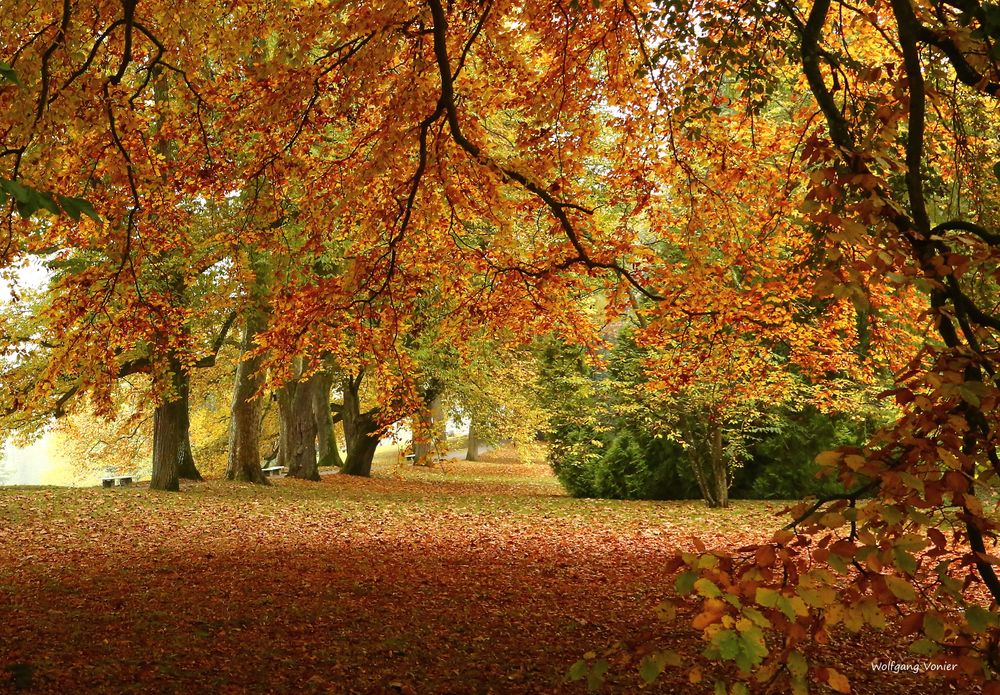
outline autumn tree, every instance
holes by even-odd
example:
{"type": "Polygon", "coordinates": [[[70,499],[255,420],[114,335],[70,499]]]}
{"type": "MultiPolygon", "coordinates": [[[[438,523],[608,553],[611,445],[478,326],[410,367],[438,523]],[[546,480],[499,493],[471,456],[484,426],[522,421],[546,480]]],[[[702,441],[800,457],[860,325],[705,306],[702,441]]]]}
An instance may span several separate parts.
{"type": "MultiPolygon", "coordinates": [[[[981,506],[1000,466],[996,452],[996,165],[997,27],[995,8],[976,0],[850,4],[829,1],[588,3],[495,1],[281,4],[87,2],[50,5],[12,0],[0,38],[0,127],[6,268],[39,253],[77,264],[55,285],[43,330],[29,337],[44,363],[25,390],[9,393],[12,412],[80,391],[110,413],[117,378],[147,359],[151,398],[163,406],[159,488],[176,488],[185,373],[212,350],[214,334],[195,325],[225,325],[233,293],[220,287],[199,304],[181,299],[196,276],[224,266],[243,242],[273,259],[293,258],[269,295],[270,321],[252,340],[276,386],[311,374],[321,359],[341,369],[349,472],[367,474],[380,430],[419,408],[422,371],[407,337],[424,331],[429,305],[447,310],[433,321],[434,344],[458,345],[512,331],[513,343],[552,329],[570,342],[597,343],[576,302],[584,293],[605,293],[610,317],[639,308],[648,322],[644,345],[670,353],[681,332],[720,340],[743,356],[789,343],[788,359],[804,371],[843,370],[850,341],[891,353],[896,328],[886,317],[920,296],[937,336],[922,339],[891,393],[903,410],[900,420],[865,446],[828,457],[852,492],[805,507],[771,545],[721,558],[682,556],[682,587],[706,598],[698,623],[719,655],[800,689],[810,676],[843,691],[845,680],[829,667],[809,670],[799,647],[839,624],[880,623],[894,609],[907,614],[906,629],[925,633],[919,650],[955,656],[968,678],[993,677],[997,616],[962,593],[969,572],[999,602],[1000,585],[987,544],[997,527],[981,506]],[[691,240],[682,266],[657,246],[660,232],[691,240]],[[172,79],[169,103],[154,97],[157,74],[172,79]],[[25,213],[50,207],[61,214],[34,225],[25,213]],[[724,258],[734,265],[721,284],[711,275],[724,258]],[[767,630],[782,632],[781,648],[768,649],[767,630]],[[792,95],[780,120],[768,106],[792,95]],[[301,272],[319,262],[335,263],[332,272],[301,272]],[[846,588],[833,596],[818,587],[837,581],[846,588]],[[769,252],[768,220],[781,241],[769,252]],[[98,219],[82,216],[85,196],[98,219]]],[[[3,345],[13,351],[24,336],[9,335],[3,345]]]]}
{"type": "MultiPolygon", "coordinates": [[[[733,553],[684,555],[673,566],[687,569],[676,582],[682,594],[695,590],[704,601],[694,624],[705,632],[711,657],[735,661],[742,674],[804,692],[812,679],[848,693],[850,683],[831,665],[811,665],[803,652],[808,641],[826,642],[835,626],[886,628],[891,615],[902,614],[902,633],[919,635],[910,651],[957,664],[956,681],[994,679],[997,619],[993,609],[1000,592],[987,543],[997,528],[981,504],[996,480],[994,358],[997,322],[984,291],[996,281],[995,201],[984,195],[998,153],[979,136],[985,114],[995,112],[999,69],[990,49],[998,34],[988,7],[975,3],[878,3],[863,9],[819,0],[811,3],[660,5],[644,26],[647,31],[665,30],[681,41],[655,44],[662,60],[651,69],[666,70],[680,59],[697,67],[700,82],[735,86],[735,110],[752,118],[773,93],[779,75],[793,74],[810,101],[794,118],[802,127],[801,141],[784,151],[802,162],[801,224],[816,235],[815,265],[828,279],[815,283],[818,300],[847,296],[859,301],[890,293],[922,295],[937,336],[927,336],[918,350],[901,355],[910,363],[887,393],[903,408],[902,417],[865,446],[823,455],[821,461],[835,467],[850,492],[802,505],[771,543],[733,553]],[[783,636],[782,647],[772,647],[764,635],[775,630],[783,636]],[[967,588],[982,586],[991,599],[982,604],[967,588]],[[949,538],[938,527],[954,524],[949,538]]],[[[690,90],[686,108],[700,109],[717,97],[690,90]]],[[[728,164],[720,155],[711,166],[719,170],[728,164]]],[[[649,674],[666,662],[651,660],[649,674]]]]}

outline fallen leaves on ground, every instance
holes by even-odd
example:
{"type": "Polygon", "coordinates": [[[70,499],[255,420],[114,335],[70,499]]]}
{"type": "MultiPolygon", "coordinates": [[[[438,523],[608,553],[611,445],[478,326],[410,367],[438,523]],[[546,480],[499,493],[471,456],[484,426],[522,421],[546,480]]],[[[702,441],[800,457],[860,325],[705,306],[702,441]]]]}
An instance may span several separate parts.
{"type": "MultiPolygon", "coordinates": [[[[657,621],[655,607],[673,592],[673,578],[663,574],[662,563],[679,548],[690,548],[696,535],[709,546],[734,547],[761,540],[775,525],[780,504],[737,502],[731,510],[709,510],[697,502],[627,502],[565,498],[544,466],[519,465],[495,455],[493,463],[448,463],[433,469],[383,468],[370,480],[330,474],[318,484],[284,479],[267,488],[216,481],[185,485],[181,494],[157,493],[144,489],[0,489],[0,670],[0,689],[20,687],[35,692],[517,693],[585,692],[584,684],[563,682],[567,669],[585,653],[620,643],[634,649],[650,639],[697,662],[703,646],[683,609],[669,626],[657,621]]],[[[840,666],[859,692],[940,692],[923,676],[873,674],[867,666],[878,650],[853,636],[840,666]]],[[[704,661],[702,682],[690,684],[686,670],[669,669],[646,692],[713,692],[712,665],[704,661]]],[[[637,693],[643,686],[635,668],[609,672],[605,692],[637,693]]],[[[905,650],[882,644],[887,660],[905,650]]]]}

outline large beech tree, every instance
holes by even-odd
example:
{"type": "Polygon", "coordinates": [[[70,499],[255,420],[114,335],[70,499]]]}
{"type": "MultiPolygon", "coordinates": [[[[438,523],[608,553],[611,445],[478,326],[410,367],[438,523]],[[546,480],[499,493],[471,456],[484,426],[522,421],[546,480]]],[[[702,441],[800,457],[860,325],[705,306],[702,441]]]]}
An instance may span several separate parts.
{"type": "MultiPolygon", "coordinates": [[[[994,46],[1000,32],[993,8],[974,2],[878,2],[859,7],[820,0],[808,3],[659,5],[645,29],[662,29],[687,40],[649,52],[651,70],[666,70],[683,55],[700,81],[728,85],[724,109],[744,113],[746,127],[781,87],[779,75],[795,75],[792,85],[810,97],[797,114],[802,136],[784,151],[791,161],[800,158],[807,174],[798,197],[803,226],[816,236],[814,264],[826,277],[814,286],[819,301],[848,296],[867,308],[888,291],[922,294],[933,329],[916,349],[896,354],[909,364],[896,375],[896,387],[885,393],[902,407],[903,417],[861,449],[825,453],[819,459],[836,470],[851,492],[795,507],[792,521],[767,544],[730,553],[696,553],[676,558],[677,590],[700,594],[703,607],[694,622],[709,642],[708,656],[735,661],[742,673],[803,693],[814,680],[848,693],[849,681],[830,664],[812,663],[804,656],[808,641],[825,642],[833,629],[895,626],[912,639],[911,652],[958,666],[948,673],[957,681],[988,679],[990,693],[996,690],[998,618],[992,608],[1000,598],[992,548],[997,525],[982,505],[997,481],[995,348],[999,326],[994,299],[998,250],[996,184],[997,143],[993,136],[1000,76],[994,46]],[[766,639],[769,631],[781,634],[780,645],[766,639]],[[991,600],[976,600],[978,586],[991,600]]],[[[719,97],[687,91],[671,118],[686,118],[719,97]]],[[[650,678],[672,657],[660,655],[644,663],[650,678]]],[[[726,167],[724,153],[709,164],[716,170],[726,167]]]]}

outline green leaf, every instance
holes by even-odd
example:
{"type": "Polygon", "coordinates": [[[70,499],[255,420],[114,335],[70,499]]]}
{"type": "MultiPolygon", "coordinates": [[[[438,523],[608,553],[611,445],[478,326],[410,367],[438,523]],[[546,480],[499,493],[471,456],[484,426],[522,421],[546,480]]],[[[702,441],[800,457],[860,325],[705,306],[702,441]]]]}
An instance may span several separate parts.
{"type": "Polygon", "coordinates": [[[760,605],[770,608],[775,608],[780,594],[776,591],[762,587],[757,587],[755,595],[755,602],[760,605]]]}
{"type": "Polygon", "coordinates": [[[942,642],[945,637],[945,627],[943,622],[940,617],[932,613],[926,613],[923,619],[923,630],[926,636],[936,642],[942,642]]]}
{"type": "Polygon", "coordinates": [[[994,165],[993,170],[994,174],[999,181],[1000,179],[1000,162],[998,162],[994,165]]]}
{"type": "Polygon", "coordinates": [[[886,575],[884,579],[887,587],[898,599],[909,602],[916,600],[917,596],[915,589],[908,581],[896,576],[886,575]]]}
{"type": "Polygon", "coordinates": [[[748,629],[742,628],[740,632],[732,629],[721,630],[712,636],[710,649],[706,651],[706,656],[734,662],[741,672],[749,672],[754,666],[759,665],[768,653],[761,630],[754,625],[748,629]]]}
{"type": "Polygon", "coordinates": [[[742,609],[742,613],[757,626],[762,627],[771,627],[771,621],[767,618],[758,610],[752,607],[748,606],[742,609]]]}
{"type": "Polygon", "coordinates": [[[10,82],[19,86],[23,86],[14,69],[6,63],[0,61],[0,79],[10,82]]]}
{"type": "Polygon", "coordinates": [[[650,684],[655,681],[667,666],[679,666],[681,662],[680,656],[675,652],[669,651],[658,652],[650,655],[645,658],[640,665],[639,672],[642,679],[648,684],[650,684]]]}
{"type": "Polygon", "coordinates": [[[832,553],[827,557],[827,562],[838,574],[847,575],[849,571],[845,561],[839,555],[832,553]]]}
{"type": "Polygon", "coordinates": [[[909,646],[909,651],[916,654],[926,656],[936,653],[939,649],[937,644],[930,640],[925,638],[916,641],[909,646]]]}
{"type": "Polygon", "coordinates": [[[756,603],[765,607],[778,609],[790,620],[796,620],[796,611],[789,598],[778,592],[767,588],[760,587],[756,589],[755,598],[756,603]]]}
{"type": "Polygon", "coordinates": [[[588,669],[588,663],[584,660],[579,660],[570,666],[565,677],[566,680],[573,682],[581,680],[587,675],[588,669]]]}
{"type": "Polygon", "coordinates": [[[893,549],[894,563],[898,568],[907,574],[912,576],[916,573],[917,567],[917,562],[914,556],[897,546],[893,549]]]}
{"type": "Polygon", "coordinates": [[[605,675],[609,668],[608,662],[604,659],[600,659],[592,666],[587,676],[587,682],[588,692],[596,692],[603,684],[605,675]]]}
{"type": "Polygon", "coordinates": [[[735,630],[727,629],[716,633],[712,640],[718,648],[721,658],[728,660],[734,660],[741,651],[741,642],[739,634],[735,630]]]}
{"type": "Polygon", "coordinates": [[[980,407],[981,403],[979,396],[975,392],[963,385],[959,387],[958,391],[961,398],[967,403],[975,407],[980,407]]]}
{"type": "Polygon", "coordinates": [[[35,196],[39,209],[44,209],[52,214],[57,216],[60,214],[60,210],[55,201],[50,194],[36,190],[35,196]]]}
{"type": "Polygon", "coordinates": [[[31,190],[16,181],[10,180],[3,180],[2,185],[16,201],[25,204],[29,202],[31,197],[31,190]]]}
{"type": "Polygon", "coordinates": [[[698,593],[707,598],[717,598],[722,595],[720,590],[712,581],[702,578],[695,581],[694,586],[698,593]]]}
{"type": "Polygon", "coordinates": [[[654,682],[663,671],[663,665],[653,656],[649,656],[640,664],[639,671],[640,676],[646,684],[650,684],[654,682]]]}
{"type": "Polygon", "coordinates": [[[804,678],[808,671],[808,663],[805,657],[801,652],[793,651],[788,655],[787,664],[789,672],[796,678],[804,678]]]}
{"type": "Polygon", "coordinates": [[[90,202],[84,199],[64,196],[59,196],[59,204],[74,221],[79,221],[82,214],[87,216],[96,222],[100,222],[101,218],[96,212],[90,202]]]}
{"type": "Polygon", "coordinates": [[[698,573],[691,571],[687,571],[680,574],[675,581],[675,589],[678,594],[683,596],[691,593],[698,578],[698,573]]]}
{"type": "Polygon", "coordinates": [[[988,628],[1000,624],[1000,616],[990,611],[977,606],[971,606],[965,610],[965,618],[971,628],[977,632],[984,632],[988,628]]]}

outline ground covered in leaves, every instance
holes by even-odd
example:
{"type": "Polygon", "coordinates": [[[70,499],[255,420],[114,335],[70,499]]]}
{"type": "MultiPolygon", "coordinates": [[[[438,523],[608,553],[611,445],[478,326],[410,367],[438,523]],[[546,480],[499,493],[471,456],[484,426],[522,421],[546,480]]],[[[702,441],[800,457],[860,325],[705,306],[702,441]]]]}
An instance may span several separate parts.
{"type": "MultiPolygon", "coordinates": [[[[619,644],[633,650],[652,639],[697,661],[703,646],[684,611],[672,625],[657,622],[655,606],[672,593],[673,579],[661,571],[665,558],[698,536],[709,546],[734,547],[762,539],[776,524],[780,504],[737,502],[731,510],[709,510],[694,502],[632,502],[577,500],[565,497],[545,466],[520,465],[504,451],[484,463],[447,463],[433,470],[381,465],[371,480],[328,474],[319,484],[280,479],[268,488],[214,481],[184,485],[181,494],[154,493],[140,486],[120,489],[0,488],[0,691],[22,689],[30,692],[523,693],[586,692],[585,684],[563,682],[568,667],[586,653],[619,644]]],[[[907,661],[906,647],[853,635],[827,647],[828,655],[854,681],[854,692],[943,693],[943,686],[926,675],[872,673],[871,659],[907,661]]],[[[704,663],[702,683],[689,684],[686,670],[668,671],[654,686],[643,686],[635,667],[610,671],[603,692],[713,692],[712,665],[704,663]]]]}

